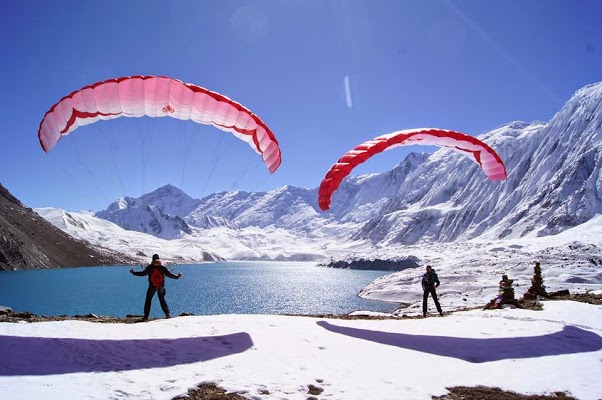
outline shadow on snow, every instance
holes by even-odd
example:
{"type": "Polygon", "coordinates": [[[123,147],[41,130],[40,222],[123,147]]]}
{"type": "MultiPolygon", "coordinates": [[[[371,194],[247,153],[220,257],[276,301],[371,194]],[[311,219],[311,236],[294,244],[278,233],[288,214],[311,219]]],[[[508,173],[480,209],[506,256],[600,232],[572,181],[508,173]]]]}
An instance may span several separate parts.
{"type": "Polygon", "coordinates": [[[316,323],[324,329],[347,336],[436,355],[455,358],[474,363],[479,363],[511,359],[519,359],[597,351],[602,349],[602,338],[597,334],[572,326],[565,326],[562,331],[544,335],[527,337],[489,338],[467,338],[443,336],[416,335],[400,333],[384,332],[333,325],[325,321],[320,321],[316,323]]]}
{"type": "Polygon", "coordinates": [[[169,339],[95,340],[89,339],[0,336],[0,376],[25,375],[46,375],[85,372],[99,372],[118,371],[165,367],[205,361],[243,352],[252,347],[253,343],[251,337],[245,331],[228,335],[169,339]]]}

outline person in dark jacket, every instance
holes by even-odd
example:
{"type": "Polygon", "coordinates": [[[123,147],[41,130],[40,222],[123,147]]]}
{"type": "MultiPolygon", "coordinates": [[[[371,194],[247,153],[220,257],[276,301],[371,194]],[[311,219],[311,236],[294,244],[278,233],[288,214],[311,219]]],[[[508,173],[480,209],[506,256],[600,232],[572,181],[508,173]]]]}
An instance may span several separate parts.
{"type": "Polygon", "coordinates": [[[144,314],[142,321],[147,321],[150,313],[152,299],[156,291],[158,295],[159,301],[166,318],[170,318],[170,311],[165,299],[165,295],[166,293],[164,283],[166,276],[172,279],[178,279],[183,275],[180,273],[176,275],[170,272],[166,267],[162,265],[158,254],[154,254],[152,257],[152,262],[143,271],[135,271],[130,268],[130,273],[136,276],[148,276],[149,284],[146,294],[146,298],[144,308],[144,314]]]}
{"type": "Polygon", "coordinates": [[[443,316],[443,313],[437,296],[436,289],[440,284],[438,277],[431,265],[426,265],[426,273],[422,276],[423,299],[423,317],[426,317],[427,309],[427,303],[428,295],[431,295],[435,303],[437,309],[440,315],[443,316]]]}

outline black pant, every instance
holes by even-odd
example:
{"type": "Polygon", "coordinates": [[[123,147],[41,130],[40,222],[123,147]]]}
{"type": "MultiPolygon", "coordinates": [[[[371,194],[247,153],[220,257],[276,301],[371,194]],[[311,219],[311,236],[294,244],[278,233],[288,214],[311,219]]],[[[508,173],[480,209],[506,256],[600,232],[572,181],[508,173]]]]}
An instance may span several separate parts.
{"type": "Polygon", "coordinates": [[[165,300],[165,296],[166,292],[165,287],[156,288],[150,284],[147,290],[145,303],[144,308],[144,317],[147,319],[150,313],[152,299],[156,291],[157,292],[160,304],[162,309],[167,317],[170,313],[169,308],[165,300]]]}
{"type": "Polygon", "coordinates": [[[435,303],[437,309],[440,314],[442,314],[442,310],[438,300],[436,290],[434,286],[428,286],[424,288],[423,295],[423,315],[426,315],[427,309],[427,301],[429,293],[430,293],[435,303]]]}

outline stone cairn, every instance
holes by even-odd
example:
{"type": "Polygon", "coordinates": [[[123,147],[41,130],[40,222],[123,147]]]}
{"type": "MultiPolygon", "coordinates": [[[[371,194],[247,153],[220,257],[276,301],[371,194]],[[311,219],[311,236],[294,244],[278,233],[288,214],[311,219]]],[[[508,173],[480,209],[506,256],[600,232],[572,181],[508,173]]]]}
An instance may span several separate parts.
{"type": "Polygon", "coordinates": [[[536,300],[539,296],[547,298],[549,297],[547,293],[543,284],[543,280],[541,274],[541,269],[540,262],[535,262],[534,273],[533,277],[531,280],[531,286],[523,296],[525,300],[536,300]]]}
{"type": "Polygon", "coordinates": [[[501,296],[501,300],[500,305],[507,304],[512,304],[516,305],[515,292],[514,288],[512,286],[514,279],[508,279],[505,281],[500,281],[500,288],[499,292],[501,296]]]}
{"type": "Polygon", "coordinates": [[[515,297],[515,292],[512,286],[514,280],[507,277],[507,275],[503,275],[502,279],[499,284],[499,288],[498,295],[487,304],[483,307],[484,310],[501,308],[503,305],[508,304],[512,305],[518,308],[520,308],[519,304],[515,297]]]}

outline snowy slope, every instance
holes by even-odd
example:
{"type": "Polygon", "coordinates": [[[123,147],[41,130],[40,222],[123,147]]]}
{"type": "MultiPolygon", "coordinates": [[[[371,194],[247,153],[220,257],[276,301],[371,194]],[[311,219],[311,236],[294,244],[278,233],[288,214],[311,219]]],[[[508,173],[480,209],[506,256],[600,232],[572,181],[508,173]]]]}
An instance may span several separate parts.
{"type": "Polygon", "coordinates": [[[225,315],[179,317],[140,324],[105,324],[81,321],[71,321],[0,324],[0,350],[3,355],[0,371],[1,395],[9,399],[172,399],[200,383],[213,382],[248,399],[281,400],[305,400],[311,398],[310,385],[322,391],[312,398],[340,400],[395,400],[402,399],[425,400],[446,394],[449,387],[483,385],[530,395],[563,392],[581,400],[602,399],[601,367],[602,349],[602,306],[564,301],[545,302],[543,311],[516,310],[474,311],[457,313],[441,318],[394,320],[355,320],[265,315],[225,315]]]}
{"type": "Polygon", "coordinates": [[[95,214],[95,216],[112,222],[127,230],[145,233],[164,239],[175,239],[192,232],[190,226],[181,218],[198,206],[199,200],[193,199],[177,188],[171,185],[167,185],[139,198],[124,197],[111,204],[108,208],[95,214]]]}
{"type": "MultiPolygon", "coordinates": [[[[423,244],[403,247],[404,255],[417,257],[421,265],[432,264],[441,282],[438,292],[443,309],[455,309],[461,307],[482,307],[497,295],[498,283],[504,273],[514,280],[515,298],[521,298],[530,286],[536,260],[541,263],[542,275],[547,292],[553,292],[566,289],[573,293],[602,290],[602,216],[598,216],[588,222],[559,234],[541,237],[485,241],[478,239],[464,242],[423,244]]],[[[400,302],[398,314],[421,315],[422,295],[420,279],[425,270],[421,267],[383,276],[370,284],[361,291],[360,296],[373,299],[400,302]]],[[[391,248],[382,247],[378,253],[381,258],[389,258],[396,254],[391,248]]]]}
{"type": "Polygon", "coordinates": [[[171,263],[214,261],[223,259],[223,257],[209,249],[205,248],[199,243],[185,239],[177,240],[166,240],[147,234],[125,230],[112,222],[95,217],[89,212],[67,212],[63,210],[52,208],[37,208],[36,212],[55,226],[75,237],[87,237],[91,243],[96,243],[104,247],[112,249],[119,249],[123,252],[137,258],[140,263],[147,263],[153,253],[160,253],[163,261],[171,263]]]}

